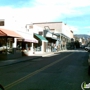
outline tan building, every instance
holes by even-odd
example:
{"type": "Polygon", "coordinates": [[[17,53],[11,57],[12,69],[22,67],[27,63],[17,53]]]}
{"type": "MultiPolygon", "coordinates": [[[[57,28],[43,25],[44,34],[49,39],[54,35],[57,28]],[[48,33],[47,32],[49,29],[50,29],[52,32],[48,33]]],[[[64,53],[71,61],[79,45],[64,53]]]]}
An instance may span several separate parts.
{"type": "Polygon", "coordinates": [[[66,43],[70,41],[71,41],[71,40],[73,37],[73,32],[70,27],[66,24],[65,24],[62,22],[43,22],[41,23],[33,23],[33,24],[43,28],[45,30],[49,30],[49,31],[54,33],[58,35],[59,35],[60,41],[61,44],[59,45],[61,45],[60,48],[61,49],[66,49],[66,43]]]}
{"type": "Polygon", "coordinates": [[[37,25],[45,29],[49,28],[51,32],[58,33],[62,33],[70,38],[73,38],[73,32],[68,25],[63,23],[64,22],[43,22],[41,23],[34,23],[32,24],[37,25]]]}
{"type": "Polygon", "coordinates": [[[48,43],[48,41],[43,35],[43,28],[36,25],[31,24],[28,24],[27,23],[26,28],[29,32],[33,32],[32,33],[34,37],[34,38],[38,40],[38,43],[35,43],[33,44],[34,50],[35,55],[37,53],[42,53],[46,52],[46,48],[48,43]]]}

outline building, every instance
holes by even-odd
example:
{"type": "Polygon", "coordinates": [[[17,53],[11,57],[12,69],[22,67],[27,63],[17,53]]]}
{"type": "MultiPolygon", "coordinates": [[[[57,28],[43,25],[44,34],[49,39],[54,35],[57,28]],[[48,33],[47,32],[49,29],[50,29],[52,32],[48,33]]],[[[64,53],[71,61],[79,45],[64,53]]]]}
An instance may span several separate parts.
{"type": "Polygon", "coordinates": [[[26,25],[22,26],[22,25],[20,26],[14,23],[16,25],[13,25],[12,21],[9,26],[6,20],[6,23],[4,19],[1,19],[0,24],[0,29],[1,27],[0,32],[0,44],[1,42],[0,49],[0,58],[3,59],[8,59],[20,57],[23,55],[27,55],[28,56],[33,54],[34,53],[34,49],[33,45],[34,43],[38,43],[38,40],[35,39],[32,31],[30,31],[24,26],[26,25]],[[12,48],[12,52],[14,53],[11,53],[11,48],[12,48]],[[7,49],[10,48],[10,50],[7,49]],[[1,49],[4,48],[3,50],[1,49]],[[16,27],[17,25],[17,29],[16,27]],[[18,34],[18,38],[17,36],[18,34]],[[5,40],[5,44],[4,42],[5,40]],[[2,45],[3,43],[3,47],[2,45]],[[8,52],[9,50],[10,52],[8,52]]]}
{"type": "Polygon", "coordinates": [[[70,27],[66,24],[65,24],[62,22],[44,22],[40,23],[33,23],[33,25],[36,25],[43,28],[44,30],[48,30],[53,33],[57,34],[59,36],[60,44],[60,50],[66,49],[66,43],[71,41],[71,40],[73,37],[73,32],[70,27]]]}
{"type": "Polygon", "coordinates": [[[33,25],[33,24],[27,24],[26,27],[28,31],[32,32],[35,39],[37,39],[38,40],[38,43],[35,43],[33,45],[34,46],[34,53],[43,53],[46,52],[47,44],[48,44],[48,40],[44,37],[44,35],[43,35],[43,28],[40,27],[36,25],[33,25]],[[32,32],[33,31],[33,32],[32,32]]]}
{"type": "MultiPolygon", "coordinates": [[[[49,22],[37,23],[25,24],[21,24],[16,21],[12,21],[12,22],[8,24],[8,21],[5,21],[3,18],[0,23],[1,23],[0,25],[1,25],[0,27],[4,29],[6,29],[6,28],[14,32],[15,33],[17,33],[20,37],[17,38],[16,35],[14,38],[14,35],[12,40],[13,40],[11,44],[9,43],[7,47],[7,43],[6,46],[6,50],[7,52],[7,48],[11,46],[12,44],[14,45],[13,50],[14,50],[14,54],[13,55],[17,53],[15,52],[19,52],[21,54],[15,55],[14,59],[16,57],[22,56],[20,55],[25,55],[29,56],[36,53],[52,52],[56,50],[56,49],[58,50],[62,50],[66,49],[66,43],[71,41],[70,40],[73,38],[73,32],[68,25],[67,25],[62,22],[49,22]]],[[[7,40],[9,40],[10,43],[11,42],[11,38],[7,40]]],[[[8,35],[11,32],[7,32],[8,35]]],[[[3,40],[1,36],[0,37],[3,40]]]]}
{"type": "Polygon", "coordinates": [[[22,56],[22,53],[17,50],[16,47],[17,47],[16,43],[16,39],[21,38],[22,40],[22,36],[21,36],[17,33],[11,30],[7,30],[7,29],[0,28],[0,59],[2,60],[6,59],[10,59],[20,57],[22,56]]]}

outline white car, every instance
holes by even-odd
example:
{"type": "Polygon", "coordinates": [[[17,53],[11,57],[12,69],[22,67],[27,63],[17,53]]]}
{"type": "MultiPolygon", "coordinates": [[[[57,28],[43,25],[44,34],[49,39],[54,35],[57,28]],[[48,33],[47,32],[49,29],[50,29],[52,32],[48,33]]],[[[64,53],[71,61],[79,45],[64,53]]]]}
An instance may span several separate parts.
{"type": "Polygon", "coordinates": [[[90,46],[86,46],[88,47],[85,47],[85,50],[90,51],[90,46]]]}

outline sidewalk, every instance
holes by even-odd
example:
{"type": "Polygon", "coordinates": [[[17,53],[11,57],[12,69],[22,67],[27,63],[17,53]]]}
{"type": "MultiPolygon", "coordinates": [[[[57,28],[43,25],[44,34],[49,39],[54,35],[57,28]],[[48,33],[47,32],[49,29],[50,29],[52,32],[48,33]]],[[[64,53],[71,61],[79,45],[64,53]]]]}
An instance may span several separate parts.
{"type": "Polygon", "coordinates": [[[9,60],[1,60],[0,63],[0,67],[9,65],[17,63],[24,62],[30,60],[41,58],[43,57],[55,55],[57,53],[64,52],[68,50],[62,50],[64,51],[52,52],[40,53],[34,54],[30,56],[24,56],[20,58],[13,59],[9,60]]]}
{"type": "Polygon", "coordinates": [[[5,66],[17,63],[24,62],[30,60],[31,60],[39,58],[50,55],[54,55],[55,52],[47,52],[49,53],[36,54],[29,56],[24,56],[20,58],[13,59],[9,60],[1,60],[0,63],[0,67],[3,66],[5,66]]]}

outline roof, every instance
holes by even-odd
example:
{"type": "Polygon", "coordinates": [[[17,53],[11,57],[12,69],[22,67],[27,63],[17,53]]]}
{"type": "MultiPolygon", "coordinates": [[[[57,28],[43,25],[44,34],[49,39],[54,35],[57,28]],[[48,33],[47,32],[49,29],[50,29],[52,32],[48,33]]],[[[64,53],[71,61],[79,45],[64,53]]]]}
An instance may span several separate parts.
{"type": "Polygon", "coordinates": [[[5,36],[16,37],[20,37],[18,38],[22,37],[22,36],[15,32],[14,31],[1,28],[0,29],[0,36],[5,36]]]}
{"type": "Polygon", "coordinates": [[[54,23],[64,23],[62,22],[38,22],[36,23],[32,23],[35,24],[43,24],[54,23]]]}

